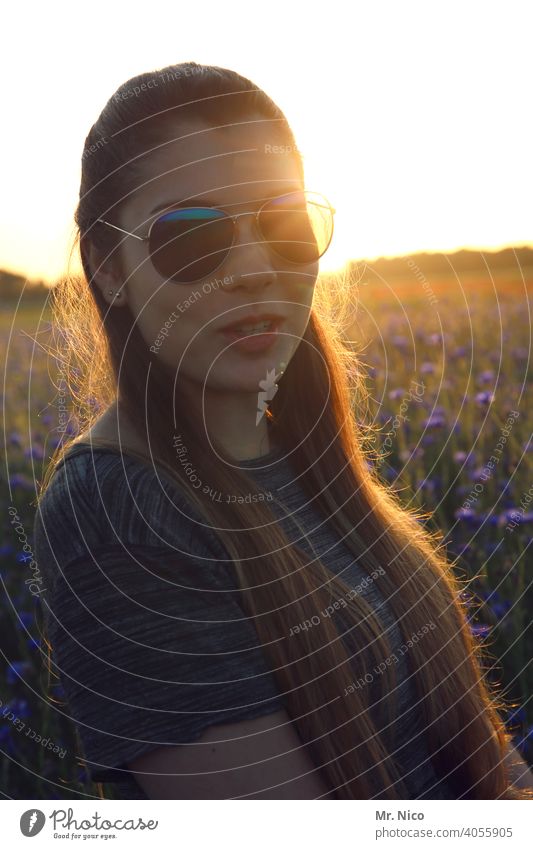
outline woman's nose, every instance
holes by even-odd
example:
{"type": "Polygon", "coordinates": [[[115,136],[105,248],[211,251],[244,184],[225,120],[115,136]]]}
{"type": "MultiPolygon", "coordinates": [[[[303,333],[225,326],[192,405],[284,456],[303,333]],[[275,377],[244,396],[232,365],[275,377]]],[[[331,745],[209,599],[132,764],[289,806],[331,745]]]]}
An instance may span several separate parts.
{"type": "Polygon", "coordinates": [[[277,273],[274,256],[268,244],[263,238],[259,230],[254,214],[242,214],[235,217],[235,236],[233,246],[229,253],[227,260],[228,272],[245,281],[249,279],[253,282],[268,275],[272,276],[277,273]]]}

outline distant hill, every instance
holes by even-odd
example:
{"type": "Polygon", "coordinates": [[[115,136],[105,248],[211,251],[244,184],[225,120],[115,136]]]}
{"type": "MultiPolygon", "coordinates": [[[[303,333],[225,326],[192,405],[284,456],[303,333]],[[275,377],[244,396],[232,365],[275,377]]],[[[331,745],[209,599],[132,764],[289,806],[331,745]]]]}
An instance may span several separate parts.
{"type": "Polygon", "coordinates": [[[21,296],[24,302],[31,300],[32,302],[44,302],[49,294],[50,289],[42,280],[36,281],[31,281],[22,275],[13,273],[5,270],[0,270],[0,306],[4,303],[12,304],[17,302],[21,296]]]}
{"type": "Polygon", "coordinates": [[[416,264],[416,270],[427,276],[431,276],[439,274],[448,274],[454,271],[459,273],[478,272],[486,272],[487,268],[492,272],[514,268],[526,270],[529,276],[533,273],[533,249],[528,247],[505,248],[497,252],[485,251],[463,250],[450,253],[418,253],[406,256],[387,258],[383,257],[371,261],[361,260],[351,262],[351,267],[359,269],[363,266],[387,279],[397,276],[405,277],[414,268],[409,262],[416,264]]]}

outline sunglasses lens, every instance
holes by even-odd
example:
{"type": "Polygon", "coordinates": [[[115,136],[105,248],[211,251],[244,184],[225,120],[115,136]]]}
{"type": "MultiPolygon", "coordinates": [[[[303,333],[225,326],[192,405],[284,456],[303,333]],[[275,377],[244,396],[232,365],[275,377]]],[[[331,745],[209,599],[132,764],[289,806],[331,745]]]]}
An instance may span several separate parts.
{"type": "MultiPolygon", "coordinates": [[[[186,283],[206,278],[218,268],[227,256],[233,243],[233,219],[222,210],[198,207],[188,207],[170,211],[157,219],[152,228],[150,238],[150,254],[154,266],[161,275],[178,283],[186,283]]],[[[299,264],[314,263],[324,254],[330,243],[333,231],[333,211],[327,200],[320,194],[311,192],[294,192],[265,202],[258,215],[259,226],[263,237],[277,254],[288,261],[299,264]]]]}
{"type": "Polygon", "coordinates": [[[303,264],[316,262],[325,252],[331,241],[333,230],[333,212],[327,200],[317,193],[307,192],[295,192],[267,202],[259,213],[259,222],[264,237],[278,255],[292,262],[303,264]]]}
{"type": "Polygon", "coordinates": [[[190,207],[166,213],[155,222],[150,235],[150,253],[155,269],[166,278],[179,282],[189,282],[207,277],[220,265],[228,253],[233,241],[233,226],[231,218],[221,211],[215,209],[190,207]]]}

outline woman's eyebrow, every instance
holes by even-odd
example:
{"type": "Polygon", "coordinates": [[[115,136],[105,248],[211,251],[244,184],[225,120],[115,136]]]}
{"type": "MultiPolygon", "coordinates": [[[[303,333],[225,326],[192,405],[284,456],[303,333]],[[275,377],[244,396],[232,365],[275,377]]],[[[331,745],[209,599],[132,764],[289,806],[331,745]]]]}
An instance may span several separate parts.
{"type": "Polygon", "coordinates": [[[150,211],[149,216],[159,211],[166,209],[170,207],[177,208],[192,206],[208,206],[219,207],[220,205],[219,201],[201,196],[203,197],[192,197],[185,200],[177,201],[169,201],[159,204],[150,211]]]}
{"type": "MultiPolygon", "coordinates": [[[[204,196],[194,196],[184,200],[170,201],[164,202],[154,207],[147,215],[151,216],[157,212],[173,208],[173,209],[193,206],[221,208],[228,205],[220,202],[220,200],[213,198],[208,198],[204,196]]],[[[267,197],[258,199],[258,203],[289,193],[301,190],[301,186],[297,185],[294,187],[289,187],[284,190],[267,197]]]]}

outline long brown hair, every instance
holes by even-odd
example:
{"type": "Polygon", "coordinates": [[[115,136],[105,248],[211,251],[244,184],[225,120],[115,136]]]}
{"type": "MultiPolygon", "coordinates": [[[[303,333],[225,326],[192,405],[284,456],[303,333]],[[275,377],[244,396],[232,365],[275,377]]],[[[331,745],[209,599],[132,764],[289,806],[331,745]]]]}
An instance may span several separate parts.
{"type": "MultiPolygon", "coordinates": [[[[80,433],[93,424],[102,408],[118,398],[122,410],[152,451],[146,462],[154,463],[187,495],[209,527],[213,526],[238,576],[243,606],[253,620],[294,724],[334,798],[409,798],[398,766],[382,731],[396,714],[394,664],[386,664],[392,649],[371,607],[341,579],[288,540],[266,500],[243,500],[247,494],[262,491],[213,438],[208,444],[198,410],[190,403],[175,404],[174,374],[148,350],[128,306],[111,310],[94,282],[87,251],[89,240],[105,258],[117,250],[122,235],[96,221],[107,216],[138,186],[144,160],[155,147],[174,137],[180,122],[191,116],[219,127],[259,114],[276,126],[296,152],[295,138],[283,113],[261,89],[232,70],[189,62],[142,74],[124,83],[109,100],[85,140],[74,249],[78,243],[84,275],[67,274],[52,293],[60,359],[67,373],[80,433]],[[209,481],[214,490],[240,495],[231,504],[202,497],[177,462],[173,435],[178,431],[200,479],[209,481]],[[307,627],[294,634],[294,624],[312,620],[331,603],[332,595],[346,599],[342,614],[358,649],[350,653],[332,616],[322,617],[319,627],[307,627]],[[372,690],[372,708],[382,706],[383,728],[370,709],[369,687],[353,687],[354,680],[364,681],[376,665],[386,666],[372,690]],[[213,461],[213,448],[226,463],[213,461]]],[[[326,283],[319,277],[309,323],[267,412],[269,424],[308,497],[340,536],[369,575],[379,575],[379,587],[393,610],[406,643],[411,640],[408,659],[431,758],[438,778],[449,781],[458,799],[528,798],[531,793],[513,787],[502,761],[509,738],[500,713],[503,703],[485,679],[484,654],[469,630],[462,583],[443,550],[441,533],[430,532],[414,509],[402,506],[399,495],[377,476],[371,424],[366,424],[368,399],[361,361],[343,334],[351,293],[343,277],[329,275],[326,283]]],[[[67,437],[56,451],[47,470],[40,498],[73,438],[67,437]]]]}

